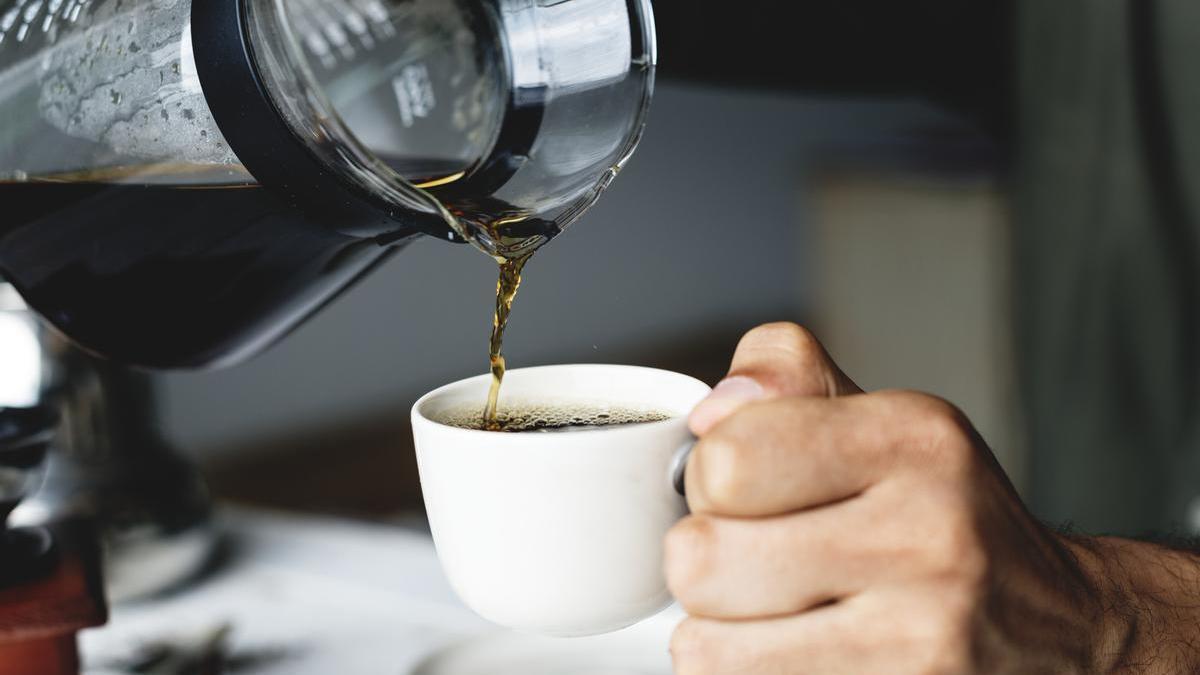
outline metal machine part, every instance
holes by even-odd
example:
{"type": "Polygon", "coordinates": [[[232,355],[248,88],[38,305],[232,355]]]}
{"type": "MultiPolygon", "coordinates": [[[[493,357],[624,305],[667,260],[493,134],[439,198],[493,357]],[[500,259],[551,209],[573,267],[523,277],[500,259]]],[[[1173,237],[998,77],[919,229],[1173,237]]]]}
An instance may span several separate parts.
{"type": "Polygon", "coordinates": [[[18,408],[0,407],[0,588],[30,582],[50,572],[56,560],[53,541],[49,533],[41,528],[6,529],[5,523],[12,512],[23,500],[36,490],[42,479],[46,454],[54,434],[55,416],[49,408],[28,407],[18,408]]]}
{"type": "MultiPolygon", "coordinates": [[[[40,325],[15,294],[0,284],[0,338],[26,347],[0,350],[0,374],[21,373],[21,387],[12,386],[8,399],[0,398],[0,407],[37,404],[57,411],[60,419],[58,435],[46,458],[44,485],[19,505],[11,503],[12,523],[29,526],[79,519],[91,521],[102,540],[106,587],[113,602],[142,597],[166,590],[193,576],[207,562],[217,540],[207,491],[197,469],[173,451],[158,430],[152,384],[149,376],[85,355],[40,325]]],[[[0,498],[4,494],[6,468],[0,451],[0,498]]]]}

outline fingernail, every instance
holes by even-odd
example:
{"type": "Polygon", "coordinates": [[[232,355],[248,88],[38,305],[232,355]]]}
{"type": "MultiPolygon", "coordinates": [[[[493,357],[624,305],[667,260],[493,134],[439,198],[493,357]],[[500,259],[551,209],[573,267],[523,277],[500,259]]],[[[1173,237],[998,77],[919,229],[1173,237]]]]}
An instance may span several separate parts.
{"type": "Polygon", "coordinates": [[[713,390],[707,400],[734,400],[744,402],[760,399],[764,396],[765,392],[763,388],[758,382],[751,378],[743,376],[734,376],[721,381],[713,390]]]}
{"type": "Polygon", "coordinates": [[[728,415],[746,403],[761,399],[765,396],[765,390],[758,382],[746,376],[734,376],[726,379],[719,383],[705,400],[694,409],[689,419],[692,430],[698,434],[704,434],[728,415]]]}

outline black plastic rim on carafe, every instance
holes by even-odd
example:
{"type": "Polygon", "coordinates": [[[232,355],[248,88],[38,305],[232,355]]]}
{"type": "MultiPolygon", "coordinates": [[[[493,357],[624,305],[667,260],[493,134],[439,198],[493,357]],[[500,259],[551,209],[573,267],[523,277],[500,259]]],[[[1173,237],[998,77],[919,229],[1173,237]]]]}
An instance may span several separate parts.
{"type": "MultiPolygon", "coordinates": [[[[194,0],[192,7],[193,51],[204,96],[221,131],[239,160],[261,184],[284,194],[291,202],[313,208],[330,210],[343,225],[337,230],[359,237],[378,237],[381,242],[395,242],[417,232],[458,243],[463,241],[453,229],[434,218],[422,218],[407,227],[386,216],[389,206],[342,180],[317,159],[287,125],[263,85],[248,38],[243,5],[257,0],[194,0]]],[[[492,194],[522,168],[533,147],[541,126],[547,100],[546,87],[526,87],[508,97],[500,133],[489,155],[470,171],[465,179],[433,191],[438,198],[460,199],[492,194]]]]}
{"type": "Polygon", "coordinates": [[[337,217],[338,231],[360,238],[379,237],[388,241],[396,241],[418,232],[449,240],[460,240],[448,226],[439,227],[431,222],[421,222],[417,226],[402,224],[387,216],[386,208],[336,175],[320,162],[286,124],[283,117],[269,97],[253,57],[244,20],[243,0],[195,0],[192,4],[193,47],[197,70],[206,101],[221,132],[239,160],[262,185],[281,194],[291,202],[310,209],[327,211],[337,217]]]}

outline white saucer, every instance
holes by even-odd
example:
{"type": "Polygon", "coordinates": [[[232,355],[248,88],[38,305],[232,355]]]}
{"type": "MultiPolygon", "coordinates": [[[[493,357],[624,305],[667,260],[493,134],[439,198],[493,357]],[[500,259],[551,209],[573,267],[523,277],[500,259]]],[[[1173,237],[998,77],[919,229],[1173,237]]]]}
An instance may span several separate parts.
{"type": "Polygon", "coordinates": [[[606,635],[581,638],[555,638],[527,635],[510,632],[495,633],[451,645],[435,653],[419,665],[410,675],[671,675],[672,671],[669,649],[670,635],[682,616],[673,609],[630,628],[606,635]]]}

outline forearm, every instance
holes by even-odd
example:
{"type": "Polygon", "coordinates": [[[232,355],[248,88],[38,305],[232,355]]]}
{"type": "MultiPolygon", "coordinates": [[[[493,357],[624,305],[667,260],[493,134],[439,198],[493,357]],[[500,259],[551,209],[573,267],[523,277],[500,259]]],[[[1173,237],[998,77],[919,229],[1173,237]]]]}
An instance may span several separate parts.
{"type": "Polygon", "coordinates": [[[1097,623],[1096,672],[1126,675],[1175,675],[1200,671],[1200,555],[1144,542],[1113,538],[1076,539],[1071,544],[1085,573],[1092,581],[1100,599],[1103,615],[1097,623]]]}

